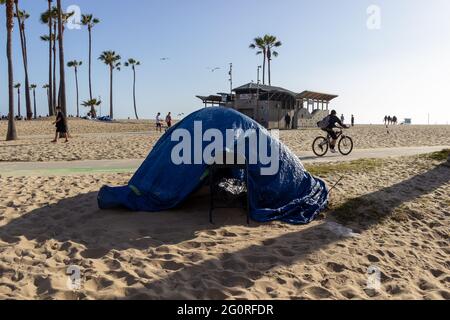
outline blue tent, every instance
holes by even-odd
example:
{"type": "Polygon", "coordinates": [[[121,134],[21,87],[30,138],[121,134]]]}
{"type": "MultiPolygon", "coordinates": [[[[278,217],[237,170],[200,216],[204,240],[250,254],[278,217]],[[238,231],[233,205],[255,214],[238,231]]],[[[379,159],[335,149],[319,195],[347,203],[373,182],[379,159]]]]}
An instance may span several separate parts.
{"type": "MultiPolygon", "coordinates": [[[[174,134],[181,132],[195,136],[200,122],[204,133],[211,129],[225,136],[231,128],[237,132],[253,132],[257,134],[259,141],[266,139],[268,150],[280,150],[277,158],[279,169],[272,175],[262,174],[262,169],[267,168],[267,163],[259,160],[249,165],[249,182],[251,213],[251,218],[258,222],[265,222],[279,220],[294,224],[305,224],[311,222],[328,205],[328,191],[324,182],[311,176],[304,168],[297,156],[279,141],[271,136],[266,130],[253,120],[234,110],[225,108],[207,108],[196,112],[190,115],[169,130],[157,143],[148,157],[131,180],[128,186],[120,187],[102,187],[97,198],[100,209],[109,209],[119,207],[124,207],[134,211],[156,212],[172,209],[180,205],[193,193],[206,184],[209,160],[202,159],[198,162],[175,164],[173,160],[173,149],[180,145],[181,140],[174,139],[174,134]]],[[[254,151],[251,147],[238,148],[239,135],[235,134],[230,144],[223,143],[223,151],[234,147],[234,152],[244,152],[245,159],[251,159],[254,151]]],[[[201,141],[199,145],[191,142],[192,150],[180,152],[180,156],[187,156],[198,157],[199,150],[203,151],[212,143],[212,138],[209,142],[201,141]]]]}

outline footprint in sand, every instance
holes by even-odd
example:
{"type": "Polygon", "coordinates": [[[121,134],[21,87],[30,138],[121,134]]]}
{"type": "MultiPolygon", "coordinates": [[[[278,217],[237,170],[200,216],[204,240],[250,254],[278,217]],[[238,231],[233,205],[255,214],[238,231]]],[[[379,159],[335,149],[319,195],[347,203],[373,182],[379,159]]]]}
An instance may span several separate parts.
{"type": "Polygon", "coordinates": [[[306,292],[311,295],[314,299],[327,299],[331,297],[332,295],[333,294],[329,291],[321,287],[310,287],[306,289],[306,292]]]}
{"type": "Polygon", "coordinates": [[[347,269],[347,267],[345,265],[333,262],[328,262],[326,265],[328,269],[334,272],[340,273],[347,269]]]}
{"type": "Polygon", "coordinates": [[[380,262],[380,259],[377,257],[373,255],[368,255],[367,258],[371,263],[376,263],[380,262]]]}
{"type": "Polygon", "coordinates": [[[431,269],[430,271],[432,275],[436,278],[440,278],[441,276],[445,274],[445,272],[441,270],[437,269],[431,269]]]}
{"type": "Polygon", "coordinates": [[[81,255],[83,258],[90,259],[99,259],[103,257],[109,253],[109,250],[104,248],[96,248],[94,249],[88,249],[81,253],[81,255]]]}

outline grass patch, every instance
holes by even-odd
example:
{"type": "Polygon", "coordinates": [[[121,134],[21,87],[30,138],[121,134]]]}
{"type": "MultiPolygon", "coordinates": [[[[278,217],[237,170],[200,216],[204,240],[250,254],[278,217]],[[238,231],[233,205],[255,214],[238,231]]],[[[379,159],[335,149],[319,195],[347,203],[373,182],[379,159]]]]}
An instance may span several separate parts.
{"type": "Polygon", "coordinates": [[[441,161],[445,161],[449,158],[450,154],[450,149],[444,149],[444,150],[437,152],[432,153],[421,156],[422,157],[431,160],[441,161]]]}
{"type": "Polygon", "coordinates": [[[384,163],[383,159],[360,159],[355,161],[339,163],[320,164],[316,164],[304,165],[307,171],[316,176],[324,176],[328,175],[332,173],[343,172],[366,172],[374,170],[377,168],[381,167],[384,163]]]}

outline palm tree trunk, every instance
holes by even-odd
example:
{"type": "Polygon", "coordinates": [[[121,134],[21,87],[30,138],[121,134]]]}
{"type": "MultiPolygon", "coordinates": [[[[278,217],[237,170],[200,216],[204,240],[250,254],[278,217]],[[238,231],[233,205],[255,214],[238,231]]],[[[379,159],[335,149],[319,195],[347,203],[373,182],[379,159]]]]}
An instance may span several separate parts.
{"type": "Polygon", "coordinates": [[[13,85],[14,81],[13,72],[12,49],[12,39],[13,19],[14,13],[13,4],[13,0],[7,0],[6,5],[6,11],[7,33],[7,49],[8,71],[8,88],[9,106],[9,110],[8,127],[6,140],[8,141],[17,140],[17,133],[15,125],[14,116],[14,90],[13,85]]]}
{"type": "Polygon", "coordinates": [[[36,96],[35,89],[33,89],[33,93],[34,107],[34,119],[37,119],[37,113],[36,100],[36,96]]]}
{"type": "Polygon", "coordinates": [[[74,68],[75,72],[76,87],[76,91],[77,107],[77,115],[78,119],[80,117],[79,108],[79,91],[78,76],[78,72],[77,67],[74,68]]]}
{"type": "Polygon", "coordinates": [[[19,11],[18,0],[15,0],[15,6],[16,14],[18,25],[20,37],[22,54],[24,68],[25,78],[25,87],[26,107],[27,119],[30,121],[33,115],[31,108],[31,102],[29,82],[28,69],[28,63],[26,47],[25,26],[21,20],[19,15],[20,9],[19,11]]]}
{"type": "Polygon", "coordinates": [[[269,86],[271,86],[271,59],[268,59],[268,74],[269,86]]]}
{"type": "MultiPolygon", "coordinates": [[[[51,40],[53,35],[52,28],[52,18],[50,13],[49,18],[49,70],[49,88],[47,89],[48,101],[48,112],[49,116],[54,116],[54,111],[53,98],[52,100],[53,94],[53,87],[52,66],[52,55],[53,57],[52,48],[52,40],[51,40]]],[[[51,11],[51,1],[53,0],[49,0],[48,3],[48,8],[49,14],[51,11]]]]}
{"type": "Polygon", "coordinates": [[[136,71],[134,65],[133,67],[133,92],[134,108],[136,119],[139,120],[138,113],[137,113],[136,96],[136,71]]]}
{"type": "Polygon", "coordinates": [[[92,61],[92,30],[90,26],[88,27],[89,39],[89,86],[90,100],[94,99],[93,98],[92,89],[92,77],[91,73],[92,61]]]}
{"type": "Polygon", "coordinates": [[[58,16],[58,22],[59,44],[59,55],[60,77],[60,90],[61,108],[64,114],[67,115],[66,97],[65,74],[64,50],[64,39],[63,32],[62,11],[61,0],[57,0],[57,6],[59,15],[58,16]]]}
{"type": "MultiPolygon", "coordinates": [[[[56,56],[56,41],[57,35],[56,26],[57,26],[56,22],[54,22],[53,29],[54,30],[53,33],[53,94],[52,99],[54,108],[56,108],[57,104],[56,91],[57,93],[56,86],[56,65],[57,61],[56,56]]],[[[55,109],[54,112],[55,114],[55,109]]]]}
{"type": "Polygon", "coordinates": [[[58,99],[57,102],[58,100],[58,105],[61,106],[61,80],[60,80],[58,88],[58,96],[57,94],[58,99]]]}
{"type": "Polygon", "coordinates": [[[110,116],[112,120],[114,118],[113,111],[113,68],[111,65],[110,70],[110,116]]]}
{"type": "Polygon", "coordinates": [[[21,116],[21,103],[20,94],[20,90],[19,88],[17,92],[18,96],[18,115],[20,119],[21,116]]]}
{"type": "Polygon", "coordinates": [[[28,65],[27,46],[25,30],[24,28],[23,31],[24,46],[25,52],[25,60],[26,64],[25,65],[25,89],[26,91],[25,96],[26,100],[27,118],[29,120],[31,120],[33,116],[33,113],[31,105],[31,98],[30,89],[29,78],[28,65]]]}
{"type": "Polygon", "coordinates": [[[263,85],[265,85],[265,81],[266,69],[266,58],[267,56],[265,48],[264,50],[264,54],[263,69],[263,85]]]}
{"type": "MultiPolygon", "coordinates": [[[[48,87],[47,89],[47,96],[49,107],[49,108],[51,107],[51,103],[50,92],[49,93],[50,89],[48,87]]],[[[51,110],[53,109],[49,109],[49,113],[51,110]]],[[[50,112],[49,115],[50,117],[50,112]]]]}

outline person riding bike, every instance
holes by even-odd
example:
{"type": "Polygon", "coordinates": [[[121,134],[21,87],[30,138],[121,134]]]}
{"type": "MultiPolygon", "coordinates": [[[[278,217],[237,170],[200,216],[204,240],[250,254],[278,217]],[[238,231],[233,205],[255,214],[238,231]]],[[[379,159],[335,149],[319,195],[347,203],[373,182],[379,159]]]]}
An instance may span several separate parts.
{"type": "Polygon", "coordinates": [[[319,127],[324,131],[328,133],[331,138],[330,148],[332,153],[337,153],[336,149],[335,148],[338,138],[337,132],[333,130],[336,128],[344,128],[349,129],[350,127],[346,125],[341,121],[337,115],[337,111],[333,110],[330,115],[325,118],[320,122],[318,124],[319,127]],[[339,126],[335,125],[339,123],[339,126]]]}

